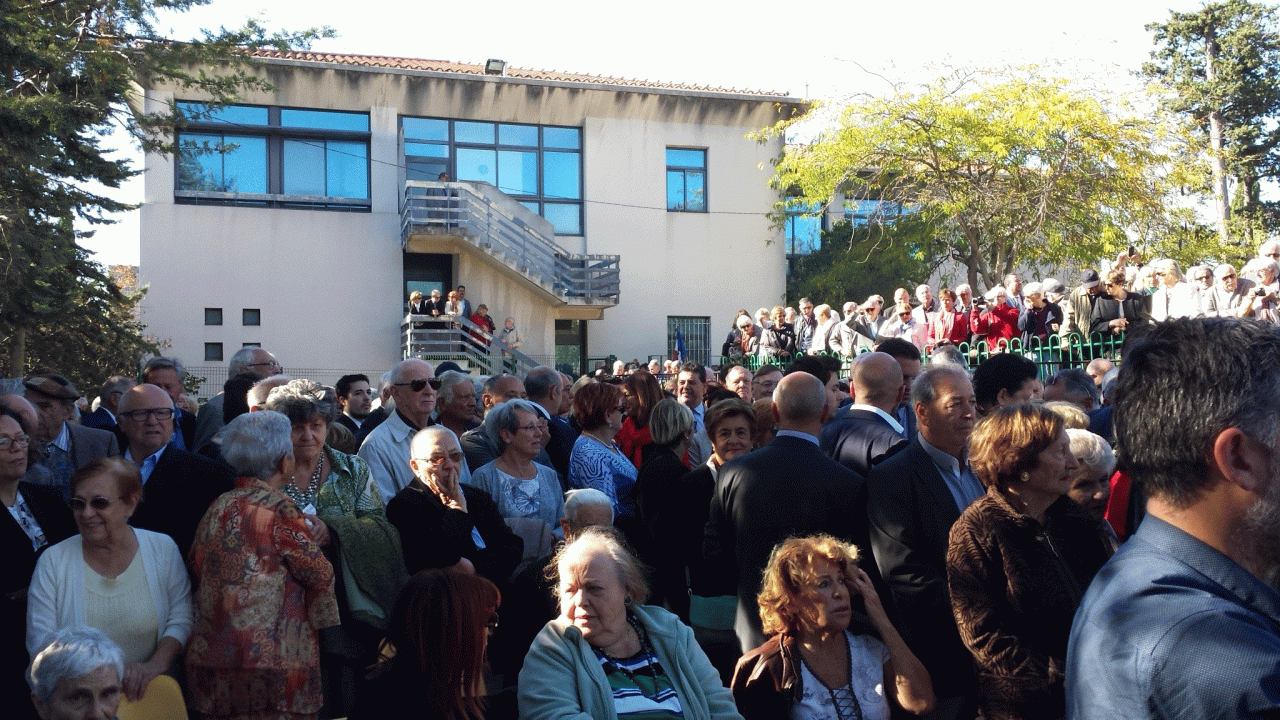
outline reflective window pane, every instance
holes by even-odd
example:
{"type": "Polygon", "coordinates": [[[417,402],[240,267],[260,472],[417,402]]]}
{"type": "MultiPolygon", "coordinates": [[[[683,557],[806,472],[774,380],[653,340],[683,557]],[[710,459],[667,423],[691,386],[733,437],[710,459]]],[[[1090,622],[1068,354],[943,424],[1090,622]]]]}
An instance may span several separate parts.
{"type": "Polygon", "coordinates": [[[543,147],[567,149],[581,149],[581,132],[580,128],[560,127],[543,127],[543,147]]]}
{"type": "Polygon", "coordinates": [[[515,195],[537,195],[537,152],[508,151],[498,151],[498,188],[505,193],[515,195]]]}
{"type": "Polygon", "coordinates": [[[285,127],[296,127],[335,130],[369,132],[369,117],[367,113],[344,112],[282,108],[281,113],[281,125],[285,127]]]}
{"type": "Polygon", "coordinates": [[[368,149],[366,143],[353,141],[338,141],[332,140],[327,142],[326,163],[327,196],[364,199],[369,198],[368,175],[368,149]]]}
{"type": "Polygon", "coordinates": [[[324,142],[319,140],[285,140],[283,144],[283,194],[291,195],[325,196],[325,153],[324,142]]]}
{"type": "Polygon", "coordinates": [[[667,209],[679,211],[685,209],[684,204],[684,172],[676,170],[667,170],[667,209]]]}
{"type": "Polygon", "coordinates": [[[429,143],[405,142],[405,156],[407,157],[447,158],[448,154],[448,146],[429,143]]]}
{"type": "Polygon", "coordinates": [[[496,155],[494,150],[466,148],[457,148],[457,167],[458,179],[462,181],[483,181],[497,186],[496,165],[496,155]]]}
{"type": "Polygon", "coordinates": [[[447,171],[447,165],[443,162],[434,162],[412,161],[406,163],[407,180],[424,180],[437,181],[440,173],[447,171]]]}
{"type": "Polygon", "coordinates": [[[406,139],[427,140],[442,142],[448,142],[448,121],[444,120],[406,117],[402,119],[402,125],[406,139]]]}
{"type": "Polygon", "coordinates": [[[544,196],[549,199],[581,199],[581,154],[577,153],[546,151],[543,156],[544,160],[544,196]]]}
{"type": "Polygon", "coordinates": [[[259,137],[225,136],[217,134],[187,133],[179,137],[178,190],[217,192],[266,193],[266,139],[259,137]]]}
{"type": "Polygon", "coordinates": [[[204,116],[208,107],[205,103],[191,102],[177,102],[178,109],[192,121],[205,122],[221,122],[245,125],[267,125],[269,121],[268,109],[263,107],[240,105],[229,105],[213,111],[204,116]]]}
{"type": "Polygon", "coordinates": [[[464,122],[460,121],[454,124],[455,142],[493,145],[495,141],[495,127],[493,123],[471,122],[464,122]]]}
{"type": "Polygon", "coordinates": [[[504,124],[499,126],[499,135],[498,144],[531,147],[538,147],[538,127],[531,125],[522,125],[504,124]]]}
{"type": "Polygon", "coordinates": [[[267,168],[267,141],[265,137],[249,137],[225,136],[225,142],[227,146],[235,145],[234,149],[223,155],[223,178],[228,192],[255,193],[268,193],[267,168]]]}
{"type": "Polygon", "coordinates": [[[705,174],[701,172],[685,171],[685,211],[706,211],[705,184],[705,174]]]}
{"type": "Polygon", "coordinates": [[[177,164],[177,186],[179,190],[194,191],[222,191],[222,157],[218,150],[221,146],[223,136],[194,133],[185,133],[180,137],[177,164]]]}
{"type": "Polygon", "coordinates": [[[535,214],[539,214],[539,203],[532,201],[521,201],[519,203],[528,209],[535,214]]]}
{"type": "Polygon", "coordinates": [[[673,148],[668,148],[666,152],[667,156],[666,165],[673,167],[700,168],[705,168],[706,164],[706,157],[705,150],[696,150],[673,148]]]}
{"type": "Polygon", "coordinates": [[[582,235],[581,216],[581,205],[577,203],[545,203],[543,215],[554,227],[557,235],[582,235]]]}

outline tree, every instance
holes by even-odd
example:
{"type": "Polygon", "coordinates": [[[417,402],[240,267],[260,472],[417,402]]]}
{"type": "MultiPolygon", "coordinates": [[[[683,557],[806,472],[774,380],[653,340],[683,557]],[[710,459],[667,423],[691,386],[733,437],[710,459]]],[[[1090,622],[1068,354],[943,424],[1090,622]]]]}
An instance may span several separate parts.
{"type": "Polygon", "coordinates": [[[794,260],[792,273],[788,278],[787,301],[793,305],[800,297],[812,297],[817,302],[826,302],[839,311],[845,301],[863,302],[869,294],[889,295],[896,286],[912,288],[928,279],[934,268],[929,250],[934,230],[919,218],[908,216],[889,225],[865,224],[855,228],[851,222],[843,221],[822,232],[819,250],[794,260]]]}
{"type": "Polygon", "coordinates": [[[1233,225],[1243,241],[1252,245],[1254,227],[1275,227],[1274,208],[1261,199],[1261,183],[1280,173],[1280,128],[1275,124],[1280,111],[1280,35],[1276,30],[1276,8],[1243,0],[1225,0],[1191,13],[1171,12],[1168,22],[1148,24],[1156,46],[1142,72],[1163,84],[1170,93],[1163,103],[1165,108],[1188,117],[1201,140],[1200,150],[1207,155],[1211,170],[1211,192],[1220,222],[1219,232],[1223,245],[1231,243],[1233,225]],[[1232,178],[1237,183],[1234,199],[1229,186],[1232,178]],[[1240,222],[1231,223],[1234,214],[1240,222]]]}
{"type": "MultiPolygon", "coordinates": [[[[1125,229],[1147,236],[1160,227],[1163,211],[1158,170],[1163,162],[1152,121],[1111,110],[1095,93],[1066,80],[1042,77],[1033,69],[1010,73],[963,72],[939,79],[915,91],[899,91],[892,97],[863,99],[840,110],[836,126],[820,133],[810,145],[787,149],[777,162],[771,184],[783,195],[775,207],[775,220],[803,200],[830,199],[836,192],[869,196],[908,207],[935,231],[935,247],[967,269],[967,281],[976,288],[993,285],[1018,264],[1052,265],[1067,260],[1091,261],[1123,242],[1125,229]]],[[[762,132],[761,140],[787,132],[794,119],[762,132]]]]}
{"type": "Polygon", "coordinates": [[[245,71],[245,47],[273,46],[282,49],[300,46],[325,31],[270,35],[253,21],[236,31],[207,32],[199,39],[177,43],[160,37],[153,26],[156,9],[182,12],[209,0],[0,0],[0,204],[0,334],[8,346],[7,375],[24,376],[34,356],[61,365],[55,369],[71,375],[101,359],[90,355],[100,345],[79,345],[89,333],[116,342],[133,364],[110,369],[111,373],[137,366],[137,350],[148,347],[131,312],[136,299],[126,298],[77,242],[76,219],[95,225],[112,222],[109,215],[131,207],[91,188],[94,183],[112,189],[137,172],[125,160],[107,156],[102,136],[121,127],[149,151],[166,151],[168,134],[176,120],[174,111],[146,114],[130,112],[128,104],[141,87],[160,80],[210,96],[213,108],[235,99],[237,92],[266,85],[245,71]],[[213,77],[193,68],[223,63],[228,71],[213,77]],[[41,343],[37,351],[28,351],[33,341],[41,343]]]}

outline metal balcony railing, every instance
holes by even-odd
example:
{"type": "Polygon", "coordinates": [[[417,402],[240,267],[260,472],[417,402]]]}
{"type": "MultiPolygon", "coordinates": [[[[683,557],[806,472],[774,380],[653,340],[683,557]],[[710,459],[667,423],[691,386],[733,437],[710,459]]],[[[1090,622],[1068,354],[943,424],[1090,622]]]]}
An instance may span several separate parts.
{"type": "Polygon", "coordinates": [[[409,314],[404,317],[401,327],[403,359],[418,358],[430,361],[434,364],[446,360],[451,360],[466,368],[477,370],[482,376],[506,372],[522,376],[541,363],[514,349],[502,348],[497,340],[483,328],[459,316],[448,318],[409,314]]]}
{"type": "Polygon", "coordinates": [[[500,259],[506,265],[568,304],[590,304],[617,305],[619,293],[619,255],[583,255],[570,253],[556,244],[554,230],[550,223],[518,202],[487,183],[421,181],[406,181],[402,211],[402,242],[406,244],[412,235],[447,235],[460,237],[478,249],[500,259]]]}

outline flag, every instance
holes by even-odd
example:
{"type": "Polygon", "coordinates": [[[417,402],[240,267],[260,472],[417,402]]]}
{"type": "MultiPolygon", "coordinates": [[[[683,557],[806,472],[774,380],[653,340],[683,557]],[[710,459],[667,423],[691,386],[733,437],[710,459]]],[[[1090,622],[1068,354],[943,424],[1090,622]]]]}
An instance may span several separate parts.
{"type": "Polygon", "coordinates": [[[678,327],[676,330],[676,359],[683,363],[686,358],[686,348],[684,339],[681,331],[678,327]]]}

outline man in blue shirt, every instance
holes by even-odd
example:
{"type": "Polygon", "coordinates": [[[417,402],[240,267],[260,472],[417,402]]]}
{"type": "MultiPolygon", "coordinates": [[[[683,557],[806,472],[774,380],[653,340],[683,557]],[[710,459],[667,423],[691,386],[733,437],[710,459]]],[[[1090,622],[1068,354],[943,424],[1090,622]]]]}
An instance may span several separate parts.
{"type": "Polygon", "coordinates": [[[1160,324],[1127,348],[1117,387],[1115,416],[1119,461],[1148,495],[1147,516],[1136,533],[1095,577],[1074,619],[1068,652],[1066,687],[1068,717],[1094,720],[1110,718],[1255,718],[1280,716],[1280,596],[1273,587],[1280,582],[1280,450],[1276,431],[1280,401],[1280,328],[1228,318],[1174,320],[1160,324]]]}

